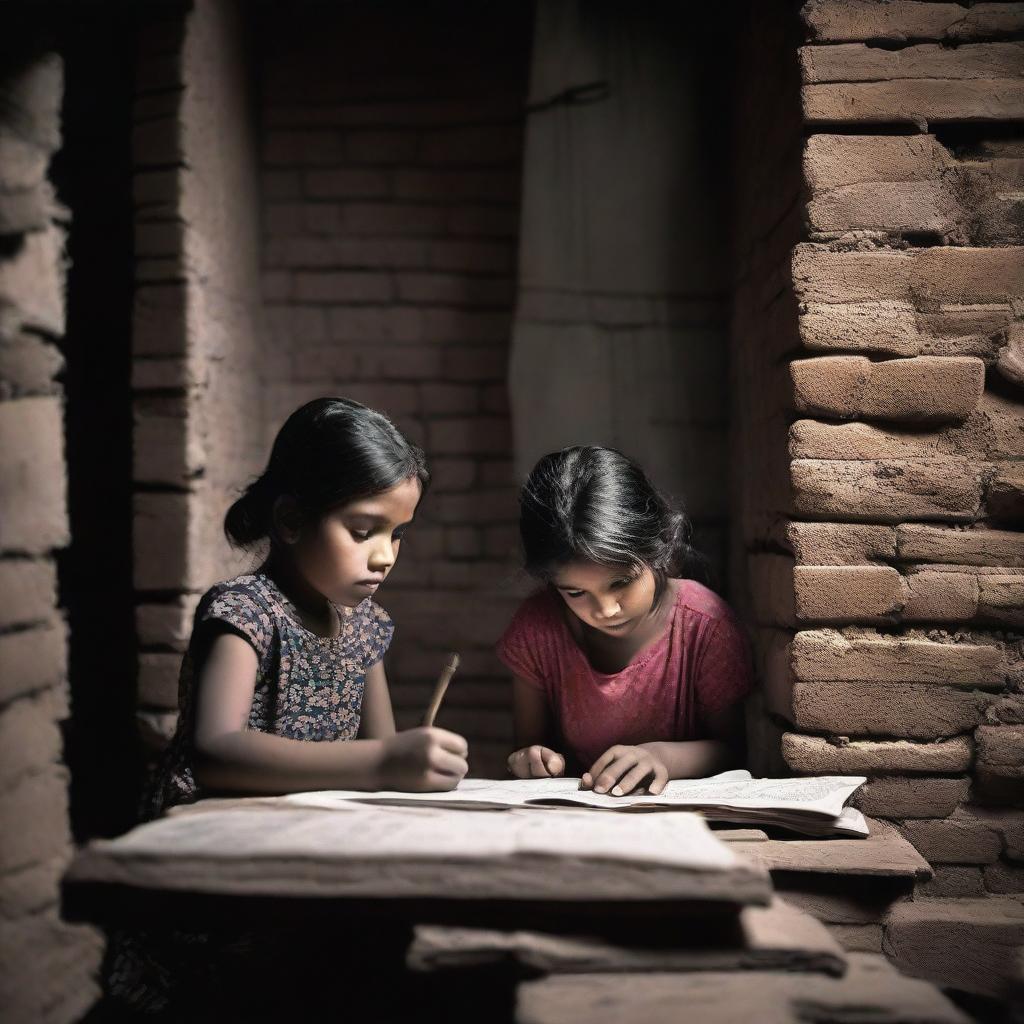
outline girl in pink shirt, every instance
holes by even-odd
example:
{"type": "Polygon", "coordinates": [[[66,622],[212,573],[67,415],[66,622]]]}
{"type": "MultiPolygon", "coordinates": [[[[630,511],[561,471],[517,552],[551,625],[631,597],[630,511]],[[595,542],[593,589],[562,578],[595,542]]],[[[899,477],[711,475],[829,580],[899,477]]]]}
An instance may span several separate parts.
{"type": "Polygon", "coordinates": [[[516,749],[508,759],[510,772],[521,778],[559,776],[569,768],[582,774],[582,787],[621,796],[638,790],[658,794],[669,779],[707,776],[742,763],[744,750],[742,702],[753,686],[746,638],[732,610],[708,588],[685,575],[699,558],[689,544],[690,524],[683,512],[669,503],[634,462],[613,449],[591,446],[568,448],[540,459],[521,492],[521,531],[527,572],[548,585],[521,605],[499,642],[498,655],[513,673],[516,749]]]}

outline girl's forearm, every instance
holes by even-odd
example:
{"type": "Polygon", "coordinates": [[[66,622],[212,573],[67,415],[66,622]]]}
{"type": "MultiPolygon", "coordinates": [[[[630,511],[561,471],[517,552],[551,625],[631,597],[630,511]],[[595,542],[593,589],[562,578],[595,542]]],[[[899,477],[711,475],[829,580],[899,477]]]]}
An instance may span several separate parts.
{"type": "Polygon", "coordinates": [[[699,778],[704,777],[736,767],[739,763],[739,758],[734,747],[720,740],[696,740],[673,742],[654,742],[639,744],[642,748],[647,749],[662,761],[668,770],[670,779],[699,778]]]}
{"type": "Polygon", "coordinates": [[[380,739],[310,742],[253,731],[243,731],[220,735],[197,744],[195,771],[198,783],[208,788],[241,792],[280,793],[320,789],[378,789],[384,749],[380,739]]]}

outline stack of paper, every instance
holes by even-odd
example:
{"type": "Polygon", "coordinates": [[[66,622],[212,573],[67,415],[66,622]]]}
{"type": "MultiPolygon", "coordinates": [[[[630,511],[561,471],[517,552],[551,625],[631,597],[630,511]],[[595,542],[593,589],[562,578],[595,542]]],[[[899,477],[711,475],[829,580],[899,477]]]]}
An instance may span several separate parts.
{"type": "Polygon", "coordinates": [[[748,771],[738,769],[705,779],[670,781],[660,795],[612,796],[579,789],[581,780],[571,778],[516,780],[465,779],[454,792],[441,793],[364,792],[343,790],[293,794],[283,799],[299,806],[329,808],[353,801],[380,804],[407,804],[488,809],[563,806],[579,806],[595,809],[625,811],[684,810],[699,813],[709,820],[780,827],[811,836],[867,836],[870,832],[861,812],[846,805],[856,790],[866,779],[860,776],[828,776],[808,778],[754,779],[748,771]]]}

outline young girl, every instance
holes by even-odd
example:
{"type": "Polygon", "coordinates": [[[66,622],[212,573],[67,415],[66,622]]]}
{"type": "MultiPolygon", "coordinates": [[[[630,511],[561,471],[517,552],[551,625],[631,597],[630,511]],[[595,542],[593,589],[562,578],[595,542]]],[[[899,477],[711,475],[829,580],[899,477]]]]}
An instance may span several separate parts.
{"type": "Polygon", "coordinates": [[[442,729],[424,728],[396,733],[382,660],[394,633],[390,616],[371,599],[392,568],[429,478],[424,453],[407,441],[386,417],[351,400],[324,398],[307,403],[290,416],[276,438],[266,470],[229,509],[224,525],[229,540],[242,547],[269,540],[267,559],[258,570],[212,587],[199,603],[179,685],[180,716],[176,734],[163,760],[147,808],[149,817],[206,792],[273,793],[326,788],[452,790],[467,771],[465,739],[442,729]]]}
{"type": "Polygon", "coordinates": [[[689,521],[655,489],[637,464],[612,448],[574,446],[540,459],[521,492],[521,531],[527,571],[548,586],[523,603],[498,644],[498,655],[513,673],[516,747],[508,760],[509,770],[520,778],[582,773],[582,787],[618,796],[639,790],[659,794],[669,779],[707,776],[743,762],[743,701],[752,684],[747,642],[733,612],[711,590],[683,574],[697,556],[688,543],[689,521]]]}

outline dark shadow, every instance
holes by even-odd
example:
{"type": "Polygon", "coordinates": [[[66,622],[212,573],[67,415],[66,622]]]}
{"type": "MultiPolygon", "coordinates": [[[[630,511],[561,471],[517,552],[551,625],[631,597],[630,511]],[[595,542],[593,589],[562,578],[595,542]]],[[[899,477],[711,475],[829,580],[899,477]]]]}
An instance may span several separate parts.
{"type": "Polygon", "coordinates": [[[141,767],[134,725],[136,646],[133,618],[131,485],[132,477],[132,419],[130,383],[133,285],[133,240],[131,148],[135,18],[126,3],[49,5],[56,45],[64,60],[63,146],[51,167],[60,202],[70,210],[68,245],[67,331],[64,340],[70,546],[58,556],[60,601],[68,619],[71,716],[65,727],[65,756],[71,772],[70,811],[75,840],[118,834],[133,825],[141,767]]]}

